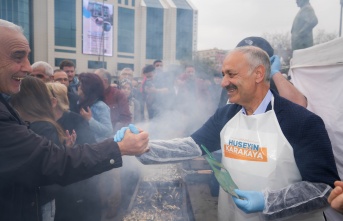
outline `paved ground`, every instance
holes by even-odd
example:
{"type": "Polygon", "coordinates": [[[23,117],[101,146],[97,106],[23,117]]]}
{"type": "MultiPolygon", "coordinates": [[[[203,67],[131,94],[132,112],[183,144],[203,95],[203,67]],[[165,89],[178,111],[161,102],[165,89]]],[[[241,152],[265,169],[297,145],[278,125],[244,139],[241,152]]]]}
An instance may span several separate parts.
{"type": "Polygon", "coordinates": [[[184,177],[186,184],[190,200],[192,207],[194,219],[196,221],[209,221],[207,220],[216,221],[217,219],[218,197],[212,196],[210,187],[209,182],[210,184],[212,178],[211,174],[206,173],[211,170],[207,162],[204,158],[200,157],[193,160],[182,163],[183,169],[187,171],[193,172],[193,174],[189,174],[184,177]],[[198,171],[198,173],[194,172],[198,171]]]}
{"type": "Polygon", "coordinates": [[[195,221],[216,221],[217,219],[217,206],[218,198],[216,197],[212,197],[210,191],[209,186],[206,184],[196,184],[192,185],[187,185],[188,189],[194,217],[195,221]]]}

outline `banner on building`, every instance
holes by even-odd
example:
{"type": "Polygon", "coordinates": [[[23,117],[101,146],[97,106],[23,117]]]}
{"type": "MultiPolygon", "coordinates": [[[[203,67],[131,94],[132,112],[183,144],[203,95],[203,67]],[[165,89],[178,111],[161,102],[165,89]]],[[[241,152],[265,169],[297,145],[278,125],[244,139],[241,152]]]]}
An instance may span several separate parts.
{"type": "Polygon", "coordinates": [[[83,36],[82,40],[83,44],[83,54],[88,54],[106,56],[112,56],[113,54],[112,49],[113,51],[113,5],[96,2],[87,0],[83,0],[83,36]]]}

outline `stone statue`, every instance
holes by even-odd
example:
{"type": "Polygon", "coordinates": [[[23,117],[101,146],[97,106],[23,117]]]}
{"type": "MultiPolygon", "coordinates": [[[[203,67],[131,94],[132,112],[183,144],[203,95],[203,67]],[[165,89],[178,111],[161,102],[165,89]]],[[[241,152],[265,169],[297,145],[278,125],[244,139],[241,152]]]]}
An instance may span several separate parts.
{"type": "Polygon", "coordinates": [[[301,8],[300,9],[295,18],[293,22],[292,28],[291,31],[291,41],[292,49],[293,51],[299,49],[307,48],[313,46],[313,35],[312,31],[314,27],[318,24],[318,20],[312,7],[309,2],[309,0],[296,0],[297,5],[301,8]]]}

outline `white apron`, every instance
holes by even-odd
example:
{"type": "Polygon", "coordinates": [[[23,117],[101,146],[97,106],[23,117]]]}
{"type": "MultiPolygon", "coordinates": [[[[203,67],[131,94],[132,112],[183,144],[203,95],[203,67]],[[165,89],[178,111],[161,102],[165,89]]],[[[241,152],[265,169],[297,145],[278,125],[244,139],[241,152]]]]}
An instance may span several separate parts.
{"type": "MultiPolygon", "coordinates": [[[[293,153],[293,149],[282,132],[273,109],[262,114],[246,116],[240,111],[225,125],[220,134],[222,151],[222,162],[231,175],[240,190],[262,191],[268,187],[271,190],[280,189],[290,184],[302,181],[300,173],[296,165],[293,153]]],[[[220,188],[218,211],[218,219],[221,221],[258,221],[263,220],[259,215],[259,213],[247,214],[238,208],[233,201],[230,195],[225,192],[220,188]]],[[[288,220],[294,221],[325,221],[321,210],[309,214],[293,217],[288,220]]],[[[272,97],[272,108],[274,99],[272,97]]]]}

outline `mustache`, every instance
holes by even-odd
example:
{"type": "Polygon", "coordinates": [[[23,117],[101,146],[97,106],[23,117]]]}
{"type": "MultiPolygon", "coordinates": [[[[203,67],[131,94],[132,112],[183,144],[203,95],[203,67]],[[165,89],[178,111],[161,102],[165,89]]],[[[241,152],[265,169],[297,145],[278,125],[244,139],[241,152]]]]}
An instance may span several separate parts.
{"type": "Polygon", "coordinates": [[[229,85],[225,87],[226,90],[237,89],[237,86],[231,83],[229,85]]]}

